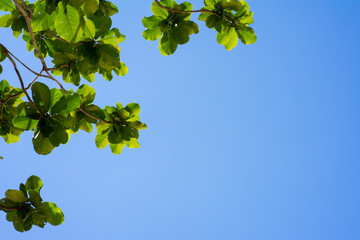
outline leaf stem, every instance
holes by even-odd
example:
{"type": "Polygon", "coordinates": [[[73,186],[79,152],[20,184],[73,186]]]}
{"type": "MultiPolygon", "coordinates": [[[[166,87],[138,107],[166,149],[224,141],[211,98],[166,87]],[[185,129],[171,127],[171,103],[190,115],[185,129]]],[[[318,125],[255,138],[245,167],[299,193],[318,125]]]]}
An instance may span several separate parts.
{"type": "Polygon", "coordinates": [[[8,208],[0,204],[0,210],[9,211],[15,211],[20,210],[25,208],[25,206],[24,206],[17,208],[8,208]]]}
{"type": "Polygon", "coordinates": [[[77,109],[86,115],[96,120],[106,123],[111,124],[115,124],[112,122],[110,122],[97,117],[93,116],[86,112],[80,107],[77,109]]]}

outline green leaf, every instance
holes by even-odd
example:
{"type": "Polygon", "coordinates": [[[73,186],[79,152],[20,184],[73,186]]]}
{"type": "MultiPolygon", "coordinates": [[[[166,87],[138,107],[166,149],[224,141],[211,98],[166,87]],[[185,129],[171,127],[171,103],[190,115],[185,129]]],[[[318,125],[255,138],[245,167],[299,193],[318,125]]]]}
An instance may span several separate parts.
{"type": "Polygon", "coordinates": [[[119,50],[121,49],[117,48],[118,44],[124,41],[125,39],[125,35],[122,35],[117,28],[113,28],[106,34],[101,38],[97,41],[100,43],[107,44],[111,45],[115,47],[119,50]]]}
{"type": "Polygon", "coordinates": [[[124,108],[128,111],[133,115],[138,115],[140,112],[140,105],[136,103],[130,103],[124,108]]]}
{"type": "Polygon", "coordinates": [[[115,4],[111,3],[113,2],[105,1],[101,1],[101,2],[105,7],[106,10],[104,10],[106,14],[107,15],[111,16],[117,13],[118,13],[118,9],[115,4]]]}
{"type": "MultiPolygon", "coordinates": [[[[188,2],[184,2],[179,5],[181,6],[183,11],[188,11],[188,12],[193,10],[193,5],[190,3],[188,2]]],[[[191,12],[188,17],[184,18],[184,20],[190,20],[191,14],[191,12]]]]}
{"type": "Polygon", "coordinates": [[[219,21],[220,20],[218,16],[214,15],[209,15],[211,16],[207,17],[206,22],[206,26],[209,28],[213,28],[219,21]]]}
{"type": "Polygon", "coordinates": [[[51,101],[49,109],[50,113],[51,112],[53,107],[64,95],[62,91],[58,89],[54,88],[50,90],[51,94],[51,101]]]}
{"type": "Polygon", "coordinates": [[[169,55],[173,54],[176,50],[178,45],[171,36],[171,35],[165,32],[163,36],[159,42],[159,49],[161,53],[161,54],[165,55],[169,55]]]}
{"type": "Polygon", "coordinates": [[[21,138],[17,135],[11,134],[13,133],[9,133],[6,135],[1,136],[4,138],[4,139],[8,144],[13,143],[15,143],[19,141],[20,139],[21,138]]]}
{"type": "Polygon", "coordinates": [[[32,212],[32,220],[33,224],[41,228],[44,228],[46,220],[46,218],[41,212],[41,210],[36,210],[32,212]]]}
{"type": "Polygon", "coordinates": [[[113,130],[114,131],[110,131],[108,135],[108,139],[109,143],[114,144],[118,144],[122,142],[123,141],[122,136],[122,134],[117,132],[113,130]]]}
{"type": "Polygon", "coordinates": [[[111,149],[112,153],[118,155],[116,154],[121,154],[122,151],[125,146],[125,143],[121,143],[117,144],[109,144],[111,149]]]}
{"type": "Polygon", "coordinates": [[[119,76],[123,76],[127,74],[128,72],[128,67],[122,62],[120,62],[120,65],[114,69],[112,70],[119,76]]]}
{"type": "Polygon", "coordinates": [[[93,102],[95,98],[95,93],[96,95],[95,89],[86,84],[82,85],[78,88],[77,93],[82,97],[81,104],[82,105],[89,104],[93,102]]]}
{"type": "Polygon", "coordinates": [[[55,21],[55,27],[56,31],[60,36],[62,38],[70,42],[74,42],[79,30],[80,21],[80,17],[78,12],[75,8],[70,5],[65,6],[64,8],[63,4],[59,4],[55,21]]]}
{"type": "Polygon", "coordinates": [[[132,138],[130,141],[126,141],[126,145],[130,148],[139,148],[140,146],[140,144],[139,144],[137,139],[136,138],[132,138]]]}
{"type": "Polygon", "coordinates": [[[104,35],[107,34],[111,27],[112,23],[112,22],[111,18],[109,16],[105,16],[99,17],[91,16],[89,19],[93,21],[95,25],[96,31],[95,39],[104,35]]]}
{"type": "Polygon", "coordinates": [[[236,32],[242,43],[247,44],[252,44],[256,42],[257,38],[254,31],[251,27],[241,27],[240,29],[236,31],[236,32]]]}
{"type": "Polygon", "coordinates": [[[7,211],[6,219],[7,221],[12,222],[14,218],[15,216],[16,218],[17,212],[18,211],[9,211],[8,213],[7,211]]]}
{"type": "Polygon", "coordinates": [[[0,17],[0,27],[9,27],[11,25],[13,18],[12,14],[6,14],[0,17]]]}
{"type": "Polygon", "coordinates": [[[55,17],[56,16],[47,14],[45,10],[46,6],[46,2],[42,2],[35,8],[33,16],[31,23],[31,25],[33,29],[33,31],[40,31],[53,28],[55,21],[55,17]]]}
{"type": "Polygon", "coordinates": [[[153,2],[151,6],[151,10],[153,13],[155,15],[164,19],[166,19],[167,18],[169,13],[168,12],[168,11],[158,6],[159,5],[155,2],[153,2]]]}
{"type": "Polygon", "coordinates": [[[133,121],[129,123],[129,127],[136,128],[138,130],[140,130],[147,129],[147,125],[144,123],[139,122],[141,121],[133,121]]]}
{"type": "Polygon", "coordinates": [[[63,96],[52,108],[52,113],[68,114],[69,113],[75,110],[80,107],[80,106],[82,99],[80,95],[76,93],[72,93],[71,95],[70,93],[68,94],[63,96]]]}
{"type": "Polygon", "coordinates": [[[226,50],[230,50],[236,46],[238,42],[238,36],[234,28],[231,28],[231,29],[227,31],[222,33],[218,33],[217,36],[217,42],[222,45],[225,46],[226,50]]]}
{"type": "Polygon", "coordinates": [[[157,16],[153,15],[149,17],[144,17],[142,20],[142,22],[144,26],[145,27],[149,29],[154,29],[159,28],[159,22],[163,20],[163,19],[157,16]]]}
{"type": "Polygon", "coordinates": [[[46,155],[50,153],[51,153],[54,148],[54,147],[51,143],[49,138],[45,137],[41,132],[39,132],[33,137],[32,141],[33,143],[34,149],[38,154],[42,155],[46,155]]]}
{"type": "Polygon", "coordinates": [[[34,175],[30,176],[27,180],[27,181],[25,185],[29,192],[30,191],[34,191],[39,193],[42,187],[43,187],[43,183],[41,179],[38,177],[34,175]]]}
{"type": "MultiPolygon", "coordinates": [[[[74,61],[75,61],[75,55],[73,54],[66,53],[56,52],[53,57],[54,59],[52,61],[54,64],[60,66],[64,64],[69,64],[74,61]]],[[[65,69],[67,69],[66,67],[65,69]]]]}
{"type": "Polygon", "coordinates": [[[24,194],[22,191],[10,189],[5,192],[5,194],[6,198],[14,202],[20,202],[18,203],[26,202],[28,199],[24,194]]]}
{"type": "Polygon", "coordinates": [[[64,215],[60,208],[56,206],[56,204],[55,203],[47,202],[43,202],[41,206],[41,210],[44,215],[46,219],[46,221],[55,226],[60,225],[64,220],[64,215]]]}
{"type": "Polygon", "coordinates": [[[42,201],[42,199],[39,193],[40,192],[33,191],[29,191],[29,196],[30,196],[29,200],[34,207],[37,208],[41,207],[42,201]]]}
{"type": "Polygon", "coordinates": [[[89,37],[87,38],[93,39],[95,36],[95,24],[89,19],[85,19],[84,33],[86,37],[89,37]]]}
{"type": "Polygon", "coordinates": [[[30,130],[34,129],[37,125],[39,121],[40,120],[35,119],[31,119],[27,117],[23,116],[18,116],[13,119],[13,125],[18,128],[25,130],[30,130]]]}
{"type": "Polygon", "coordinates": [[[187,32],[188,35],[194,34],[195,32],[195,34],[199,33],[199,28],[197,24],[195,22],[191,21],[183,21],[179,23],[179,28],[180,26],[182,30],[187,32]]]}
{"type": "Polygon", "coordinates": [[[32,97],[34,101],[38,106],[42,108],[47,112],[49,108],[51,99],[51,96],[50,91],[47,85],[44,84],[39,82],[35,82],[32,86],[31,88],[32,92],[32,97]]]}
{"type": "Polygon", "coordinates": [[[215,5],[217,1],[215,0],[204,0],[205,5],[207,6],[214,7],[214,5],[215,5]]]}
{"type": "Polygon", "coordinates": [[[84,6],[84,15],[86,16],[91,15],[96,12],[99,8],[99,0],[86,0],[84,6]]]}
{"type": "Polygon", "coordinates": [[[100,135],[98,134],[95,138],[95,142],[97,147],[101,149],[106,147],[109,142],[108,141],[108,136],[106,135],[100,135]]]}
{"type": "Polygon", "coordinates": [[[120,61],[119,52],[117,48],[111,45],[107,44],[100,44],[99,47],[99,51],[101,55],[101,57],[99,63],[100,67],[106,70],[110,71],[114,69],[114,67],[118,66],[120,63],[120,61]]]}
{"type": "Polygon", "coordinates": [[[20,232],[24,232],[24,223],[21,217],[17,215],[13,218],[13,225],[15,229],[16,230],[20,232]]]}
{"type": "Polygon", "coordinates": [[[231,2],[225,2],[227,3],[223,4],[224,9],[233,10],[233,11],[237,11],[241,10],[243,6],[242,2],[246,2],[245,1],[231,0],[229,1],[231,2]]]}
{"type": "Polygon", "coordinates": [[[11,12],[12,10],[16,9],[15,4],[10,0],[0,0],[0,11],[7,11],[11,12]]]}
{"type": "Polygon", "coordinates": [[[58,147],[61,144],[66,144],[68,142],[69,138],[69,136],[65,129],[60,127],[56,127],[53,132],[50,134],[49,139],[51,143],[54,147],[58,147]]]}
{"type": "Polygon", "coordinates": [[[172,36],[175,42],[179,44],[184,44],[188,42],[189,40],[189,34],[180,27],[174,27],[176,28],[172,28],[172,36]]]}
{"type": "Polygon", "coordinates": [[[143,32],[143,36],[146,40],[153,41],[154,41],[161,37],[161,36],[163,32],[159,29],[161,28],[156,28],[158,29],[148,29],[143,32]]]}

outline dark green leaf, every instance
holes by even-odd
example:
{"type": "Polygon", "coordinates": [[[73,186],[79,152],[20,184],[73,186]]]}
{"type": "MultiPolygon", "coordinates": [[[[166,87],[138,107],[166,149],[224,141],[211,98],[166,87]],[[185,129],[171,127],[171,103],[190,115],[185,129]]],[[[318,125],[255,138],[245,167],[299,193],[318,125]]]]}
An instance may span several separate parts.
{"type": "Polygon", "coordinates": [[[32,141],[33,143],[34,149],[38,154],[45,155],[51,153],[54,148],[54,147],[51,143],[49,138],[44,136],[41,132],[38,132],[34,137],[32,141]]]}
{"type": "Polygon", "coordinates": [[[15,229],[16,230],[20,232],[24,232],[24,224],[23,220],[20,216],[16,215],[15,217],[14,215],[13,221],[13,225],[15,229]]]}
{"type": "Polygon", "coordinates": [[[161,54],[165,55],[169,55],[173,54],[176,50],[178,45],[174,40],[171,35],[165,32],[159,43],[159,47],[161,54]]]}
{"type": "Polygon", "coordinates": [[[180,27],[176,27],[172,29],[172,36],[175,42],[179,44],[184,44],[188,42],[189,40],[189,36],[188,32],[183,29],[180,27]]]}
{"type": "Polygon", "coordinates": [[[249,27],[241,27],[240,29],[236,31],[236,32],[242,43],[247,44],[252,44],[256,42],[257,38],[253,29],[249,27]]]}
{"type": "Polygon", "coordinates": [[[57,114],[55,113],[67,114],[75,110],[80,107],[80,106],[82,99],[80,95],[76,93],[70,94],[71,93],[68,94],[63,96],[52,108],[52,113],[57,114]]]}
{"type": "Polygon", "coordinates": [[[32,205],[37,208],[41,207],[42,201],[42,199],[39,193],[40,192],[33,191],[29,191],[29,193],[30,199],[29,199],[32,205]]]}
{"type": "Polygon", "coordinates": [[[82,85],[78,88],[77,92],[82,98],[81,105],[89,104],[93,102],[95,98],[95,93],[96,95],[95,89],[89,86],[89,85],[83,84],[85,85],[82,85]]]}
{"type": "Polygon", "coordinates": [[[44,84],[39,82],[35,82],[32,86],[31,88],[32,92],[32,97],[35,103],[46,112],[48,111],[50,105],[51,97],[50,91],[47,85],[44,84]]]}

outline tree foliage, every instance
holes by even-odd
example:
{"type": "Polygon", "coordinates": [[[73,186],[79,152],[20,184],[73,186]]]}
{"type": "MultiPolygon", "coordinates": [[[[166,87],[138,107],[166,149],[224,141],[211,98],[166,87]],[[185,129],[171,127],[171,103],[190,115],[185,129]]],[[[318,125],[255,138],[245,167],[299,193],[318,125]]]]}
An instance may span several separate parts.
{"type": "MultiPolygon", "coordinates": [[[[16,83],[4,79],[0,81],[0,135],[8,144],[18,142],[23,131],[33,131],[32,145],[38,154],[47,155],[62,144],[67,144],[71,135],[81,130],[90,133],[96,127],[95,143],[98,148],[105,148],[108,144],[113,154],[120,154],[125,146],[132,148],[139,148],[139,131],[148,127],[139,120],[140,106],[135,103],[129,103],[125,107],[120,103],[102,108],[94,103],[96,92],[89,84],[79,84],[85,80],[91,83],[95,80],[95,73],[100,74],[106,80],[111,81],[116,76],[126,76],[128,69],[120,59],[120,49],[118,45],[124,41],[126,37],[116,27],[112,27],[112,16],[118,12],[118,8],[111,2],[104,0],[38,0],[32,3],[21,0],[0,0],[0,27],[12,29],[15,38],[21,37],[26,43],[27,50],[33,53],[43,68],[39,73],[31,69],[0,43],[0,62],[8,60],[14,68],[20,87],[12,86],[16,83]],[[18,63],[34,74],[34,79],[25,82],[18,68],[18,63]],[[38,81],[40,79],[54,81],[59,87],[50,89],[46,83],[38,81]],[[73,84],[77,89],[65,89],[61,82],[73,84]],[[52,63],[51,68],[44,59],[50,59],[52,63]]],[[[206,22],[207,27],[216,30],[216,41],[229,51],[237,45],[238,39],[245,44],[255,43],[256,37],[253,29],[249,26],[253,21],[253,13],[249,11],[249,6],[244,0],[204,0],[204,7],[194,11],[191,3],[185,2],[179,4],[172,0],[155,0],[150,7],[154,15],[141,19],[145,29],[142,36],[147,40],[154,41],[159,39],[159,49],[162,55],[171,55],[176,51],[178,46],[189,42],[191,35],[199,33],[199,26],[191,19],[192,13],[200,13],[198,20],[206,22]]],[[[42,181],[37,176],[31,176],[26,183],[20,185],[20,190],[8,190],[1,202],[0,209],[7,213],[7,220],[13,222],[15,229],[22,232],[30,230],[33,224],[42,228],[48,222],[53,225],[60,225],[64,218],[60,209],[53,203],[43,202],[40,196],[42,181]]],[[[0,74],[4,71],[0,64],[0,74]]]]}
{"type": "Polygon", "coordinates": [[[60,225],[64,220],[64,215],[59,207],[55,204],[51,202],[43,202],[43,201],[40,195],[40,191],[43,186],[42,180],[36,176],[32,176],[27,179],[25,184],[21,183],[18,190],[10,189],[5,192],[5,198],[0,199],[0,209],[6,211],[6,220],[13,223],[13,225],[16,230],[21,232],[28,231],[35,225],[44,229],[45,224],[49,223],[52,225],[60,225]]]}

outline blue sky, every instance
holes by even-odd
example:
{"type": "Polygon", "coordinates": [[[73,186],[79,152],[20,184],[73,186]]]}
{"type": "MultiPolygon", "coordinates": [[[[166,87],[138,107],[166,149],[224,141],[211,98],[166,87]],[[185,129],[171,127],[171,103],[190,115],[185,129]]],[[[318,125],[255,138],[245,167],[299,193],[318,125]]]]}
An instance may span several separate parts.
{"type": "MultiPolygon", "coordinates": [[[[97,91],[95,103],[101,106],[135,102],[141,105],[141,118],[149,128],[140,132],[140,149],[125,149],[121,155],[112,155],[110,149],[97,149],[94,142],[96,132],[89,134],[83,132],[72,136],[68,144],[55,149],[49,156],[38,156],[32,148],[31,133],[23,134],[19,143],[9,145],[0,140],[1,169],[0,178],[0,194],[26,180],[30,175],[38,175],[44,182],[42,193],[44,200],[55,202],[65,212],[65,222],[57,228],[49,225],[42,229],[35,227],[28,233],[17,233],[5,218],[5,213],[0,213],[1,239],[84,239],[165,240],[220,240],[261,240],[265,239],[284,240],[322,239],[331,240],[360,240],[359,174],[360,166],[360,110],[359,105],[360,73],[359,20],[360,3],[356,1],[248,1],[255,20],[253,26],[258,37],[256,45],[240,45],[228,52],[215,41],[216,33],[199,21],[200,33],[192,36],[188,45],[180,46],[174,55],[165,57],[159,53],[156,42],[145,41],[142,37],[142,17],[151,15],[150,9],[151,1],[135,1],[114,1],[121,11],[112,22],[127,38],[121,46],[121,58],[129,68],[128,75],[108,82],[98,77],[92,85],[97,91]]],[[[1,43],[35,69],[40,69],[40,64],[26,50],[22,40],[15,41],[7,29],[0,29],[1,43]]],[[[5,71],[0,77],[18,85],[11,65],[4,65],[5,71]]],[[[202,1],[193,1],[194,9],[201,8],[202,1]]]]}

